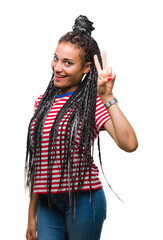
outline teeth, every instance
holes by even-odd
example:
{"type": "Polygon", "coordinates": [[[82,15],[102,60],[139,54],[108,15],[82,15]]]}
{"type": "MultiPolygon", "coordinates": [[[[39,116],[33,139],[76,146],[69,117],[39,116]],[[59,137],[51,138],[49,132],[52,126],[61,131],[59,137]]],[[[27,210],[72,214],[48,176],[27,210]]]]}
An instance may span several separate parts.
{"type": "Polygon", "coordinates": [[[66,77],[64,76],[56,75],[56,77],[61,78],[66,77]]]}

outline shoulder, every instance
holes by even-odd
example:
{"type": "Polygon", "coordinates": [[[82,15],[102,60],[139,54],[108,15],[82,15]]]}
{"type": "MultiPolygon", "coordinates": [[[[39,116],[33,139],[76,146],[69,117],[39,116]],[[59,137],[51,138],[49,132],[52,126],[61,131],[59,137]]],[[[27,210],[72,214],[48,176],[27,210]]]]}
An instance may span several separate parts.
{"type": "Polygon", "coordinates": [[[34,110],[36,111],[37,108],[41,100],[43,95],[40,95],[35,101],[34,110]]]}
{"type": "Polygon", "coordinates": [[[39,104],[39,103],[41,100],[43,95],[39,95],[39,97],[34,101],[39,104]]]}

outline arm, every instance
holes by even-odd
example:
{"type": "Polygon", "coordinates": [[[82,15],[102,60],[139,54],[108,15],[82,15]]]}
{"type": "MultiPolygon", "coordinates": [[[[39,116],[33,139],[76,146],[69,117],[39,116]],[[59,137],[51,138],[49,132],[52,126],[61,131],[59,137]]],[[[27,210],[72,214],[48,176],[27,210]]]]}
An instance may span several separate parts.
{"type": "MultiPolygon", "coordinates": [[[[137,148],[138,144],[136,136],[134,131],[132,127],[129,122],[120,109],[117,103],[108,108],[107,110],[112,120],[108,120],[104,125],[104,127],[114,140],[117,144],[119,147],[128,152],[132,152],[133,151],[137,148]]],[[[116,75],[113,73],[112,75],[112,69],[111,67],[107,69],[106,57],[106,53],[103,53],[102,58],[103,65],[103,69],[102,70],[96,55],[94,59],[98,74],[98,92],[100,96],[100,97],[104,104],[114,98],[114,96],[112,92],[115,80],[116,75]],[[110,76],[108,80],[108,75],[110,76]]]]}
{"type": "MultiPolygon", "coordinates": [[[[36,224],[37,226],[36,219],[37,210],[38,200],[38,194],[33,194],[33,188],[34,187],[32,187],[30,200],[28,214],[28,223],[27,227],[26,236],[27,240],[30,240],[32,236],[32,239],[35,240],[37,239],[36,234],[36,224]]],[[[31,185],[33,186],[33,184],[31,185]]]]}
{"type": "MultiPolygon", "coordinates": [[[[132,151],[136,150],[136,149],[138,145],[136,136],[134,131],[128,120],[126,118],[120,109],[117,103],[108,108],[108,112],[111,118],[111,119],[107,121],[104,125],[104,127],[111,136],[115,141],[120,148],[128,152],[132,152],[132,151]]],[[[108,101],[112,99],[115,97],[111,97],[113,98],[108,99],[108,101]]],[[[107,101],[104,101],[105,104],[107,101]]]]}

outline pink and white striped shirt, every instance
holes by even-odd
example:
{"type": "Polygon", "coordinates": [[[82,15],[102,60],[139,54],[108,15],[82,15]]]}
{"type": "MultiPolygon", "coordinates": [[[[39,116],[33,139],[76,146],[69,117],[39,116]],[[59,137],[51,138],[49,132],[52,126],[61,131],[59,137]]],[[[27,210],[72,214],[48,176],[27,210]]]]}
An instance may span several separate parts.
{"type": "MultiPolygon", "coordinates": [[[[33,190],[34,194],[43,194],[47,193],[47,181],[48,159],[48,152],[49,136],[51,129],[53,123],[57,114],[64,104],[69,98],[73,93],[66,94],[57,96],[53,105],[51,108],[44,125],[43,133],[42,137],[41,160],[41,169],[39,163],[39,156],[36,155],[37,173],[35,168],[34,179],[34,183],[33,190]]],[[[60,154],[60,137],[61,127],[59,127],[57,139],[57,149],[56,158],[53,165],[52,174],[52,178],[51,193],[64,192],[68,192],[69,190],[68,184],[69,180],[68,174],[69,173],[65,172],[63,182],[60,189],[58,190],[61,175],[60,154]]],[[[97,137],[104,123],[110,119],[110,116],[107,111],[105,107],[98,94],[97,95],[96,104],[95,121],[96,127],[95,131],[96,135],[95,138],[97,137]]],[[[102,188],[102,185],[99,179],[98,174],[99,176],[99,171],[97,167],[93,162],[91,169],[91,185],[93,190],[96,189],[102,188]]],[[[73,165],[73,175],[77,174],[75,185],[75,191],[77,190],[78,182],[78,175],[79,171],[78,164],[79,159],[78,150],[78,142],[79,138],[78,136],[75,142],[75,147],[73,165]]],[[[89,175],[89,168],[85,175],[84,182],[82,190],[90,190],[89,175]]],[[[41,95],[35,102],[35,111],[42,97],[41,95]]],[[[32,125],[31,131],[31,135],[33,138],[33,129],[35,122],[35,120],[32,125]]],[[[64,133],[66,124],[66,120],[63,127],[62,134],[64,133]]],[[[61,147],[64,151],[64,141],[62,141],[61,147]]],[[[70,187],[72,183],[70,180],[70,187]]]]}

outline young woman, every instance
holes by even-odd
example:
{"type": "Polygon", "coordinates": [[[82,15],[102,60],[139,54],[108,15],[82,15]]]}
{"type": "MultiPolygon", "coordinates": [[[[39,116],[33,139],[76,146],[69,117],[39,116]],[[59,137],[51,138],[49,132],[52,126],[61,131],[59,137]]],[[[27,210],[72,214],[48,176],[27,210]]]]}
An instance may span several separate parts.
{"type": "Polygon", "coordinates": [[[112,71],[112,67],[107,68],[106,53],[104,52],[101,59],[100,51],[96,42],[92,37],[91,33],[94,29],[91,22],[84,16],[79,16],[76,20],[72,31],[61,37],[55,51],[51,66],[53,73],[52,78],[44,94],[37,99],[35,106],[35,112],[30,122],[28,131],[26,164],[25,168],[26,172],[26,184],[30,189],[31,194],[30,199],[28,219],[28,225],[26,235],[26,239],[51,240],[49,239],[60,240],[64,239],[75,240],[99,240],[103,223],[106,216],[106,201],[104,192],[98,176],[98,170],[93,161],[93,144],[96,137],[99,139],[99,133],[101,129],[105,129],[111,136],[120,148],[128,152],[134,151],[138,145],[135,133],[132,127],[119,108],[117,101],[113,94],[113,87],[116,75],[112,71]]]}

